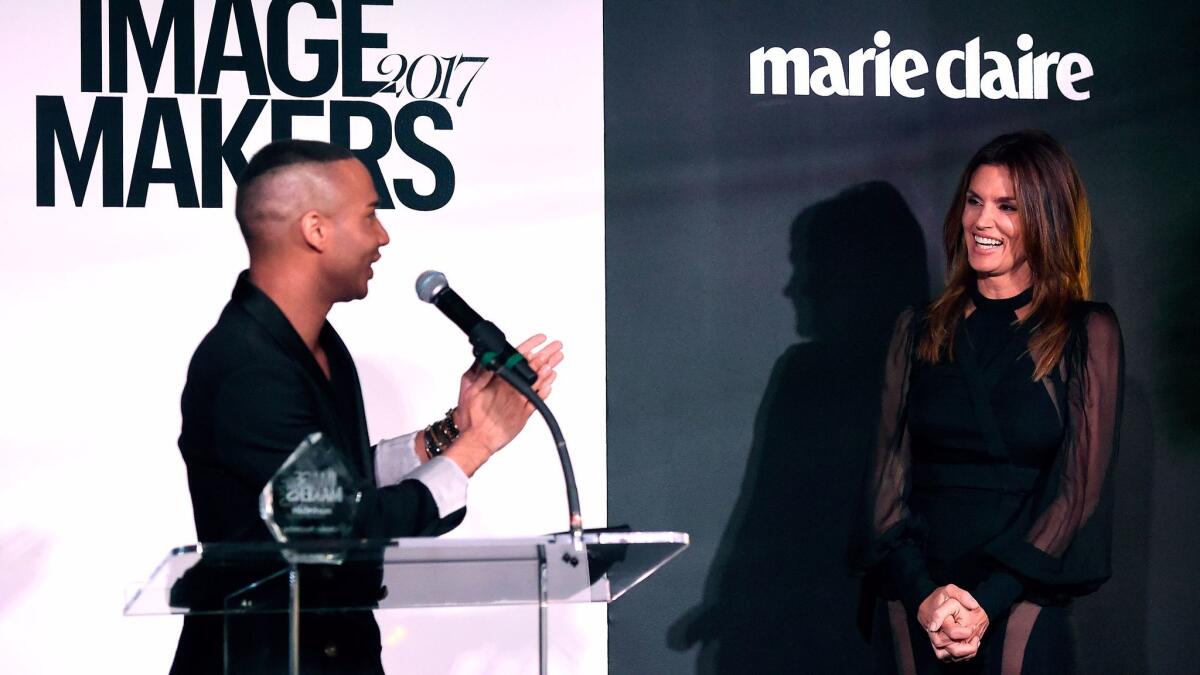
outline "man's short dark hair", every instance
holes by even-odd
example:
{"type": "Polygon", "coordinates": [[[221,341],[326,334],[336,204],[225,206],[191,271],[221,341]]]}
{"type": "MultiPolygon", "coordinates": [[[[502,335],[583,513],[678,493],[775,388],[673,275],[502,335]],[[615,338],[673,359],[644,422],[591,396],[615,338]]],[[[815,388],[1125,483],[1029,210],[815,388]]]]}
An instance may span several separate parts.
{"type": "Polygon", "coordinates": [[[260,149],[251,159],[237,180],[238,184],[235,202],[235,215],[244,234],[248,234],[249,225],[246,221],[246,201],[254,184],[262,177],[274,171],[287,166],[305,163],[327,163],[351,159],[355,159],[355,155],[347,149],[337,145],[319,141],[288,139],[272,142],[260,149]]]}

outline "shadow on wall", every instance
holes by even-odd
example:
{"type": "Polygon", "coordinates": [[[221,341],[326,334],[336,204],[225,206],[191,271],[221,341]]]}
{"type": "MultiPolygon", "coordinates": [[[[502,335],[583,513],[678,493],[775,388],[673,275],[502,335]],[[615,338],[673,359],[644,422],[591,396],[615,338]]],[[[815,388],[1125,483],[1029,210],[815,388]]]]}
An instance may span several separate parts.
{"type": "Polygon", "coordinates": [[[1164,402],[1165,435],[1172,445],[1191,453],[1200,453],[1200,378],[1195,377],[1200,371],[1200,314],[1192,309],[1200,291],[1200,279],[1195,272],[1194,253],[1200,249],[1200,229],[1194,221],[1182,219],[1169,225],[1168,231],[1180,233],[1169,237],[1163,248],[1164,281],[1158,312],[1159,320],[1154,330],[1160,357],[1156,373],[1159,384],[1158,399],[1164,402]]]}
{"type": "Polygon", "coordinates": [[[672,649],[685,651],[700,643],[698,673],[792,672],[800,665],[810,672],[868,672],[870,654],[856,627],[859,580],[850,574],[845,557],[859,497],[860,483],[878,411],[882,363],[895,318],[904,307],[928,302],[927,268],[922,230],[900,193],[888,183],[872,182],[854,186],[801,212],[791,227],[792,277],[784,290],[796,310],[798,334],[812,338],[791,346],[778,358],[757,413],[754,436],[741,491],[708,576],[703,603],[674,622],[667,638],[672,649]]]}

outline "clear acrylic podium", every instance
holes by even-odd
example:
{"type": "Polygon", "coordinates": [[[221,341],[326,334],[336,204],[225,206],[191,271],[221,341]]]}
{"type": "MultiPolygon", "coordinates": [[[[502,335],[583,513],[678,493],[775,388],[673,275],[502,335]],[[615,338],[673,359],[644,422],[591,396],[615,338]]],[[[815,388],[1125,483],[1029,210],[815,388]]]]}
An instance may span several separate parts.
{"type": "Polygon", "coordinates": [[[539,670],[546,673],[548,641],[548,605],[558,603],[614,602],[689,545],[689,535],[676,532],[585,532],[578,548],[569,533],[526,538],[480,539],[405,538],[383,541],[324,541],[285,544],[265,543],[195,545],[174,549],[156,568],[148,581],[129,596],[124,615],[238,615],[262,613],[288,613],[289,672],[299,673],[300,612],[460,606],[538,604],[539,670]]]}

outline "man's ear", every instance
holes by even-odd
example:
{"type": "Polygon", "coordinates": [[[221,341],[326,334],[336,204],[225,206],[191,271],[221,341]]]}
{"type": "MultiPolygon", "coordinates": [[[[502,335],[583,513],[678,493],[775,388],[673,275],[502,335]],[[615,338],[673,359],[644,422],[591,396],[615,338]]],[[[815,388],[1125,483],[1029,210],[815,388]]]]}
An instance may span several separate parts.
{"type": "Polygon", "coordinates": [[[317,252],[324,252],[328,244],[329,229],[330,225],[326,219],[316,210],[310,210],[300,215],[301,234],[309,248],[317,252]]]}

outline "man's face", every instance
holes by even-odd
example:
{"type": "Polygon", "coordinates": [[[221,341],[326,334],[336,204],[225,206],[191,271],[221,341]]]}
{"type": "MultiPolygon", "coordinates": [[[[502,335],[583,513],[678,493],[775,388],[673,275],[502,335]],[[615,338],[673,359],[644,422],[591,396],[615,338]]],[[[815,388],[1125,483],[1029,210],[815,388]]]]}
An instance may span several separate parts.
{"type": "Polygon", "coordinates": [[[346,301],[365,297],[369,280],[373,275],[372,264],[381,258],[379,249],[389,242],[388,234],[376,216],[378,197],[369,172],[361,162],[352,158],[328,164],[328,185],[332,188],[329,205],[323,214],[331,225],[324,263],[325,277],[330,293],[335,301],[346,301]]]}

